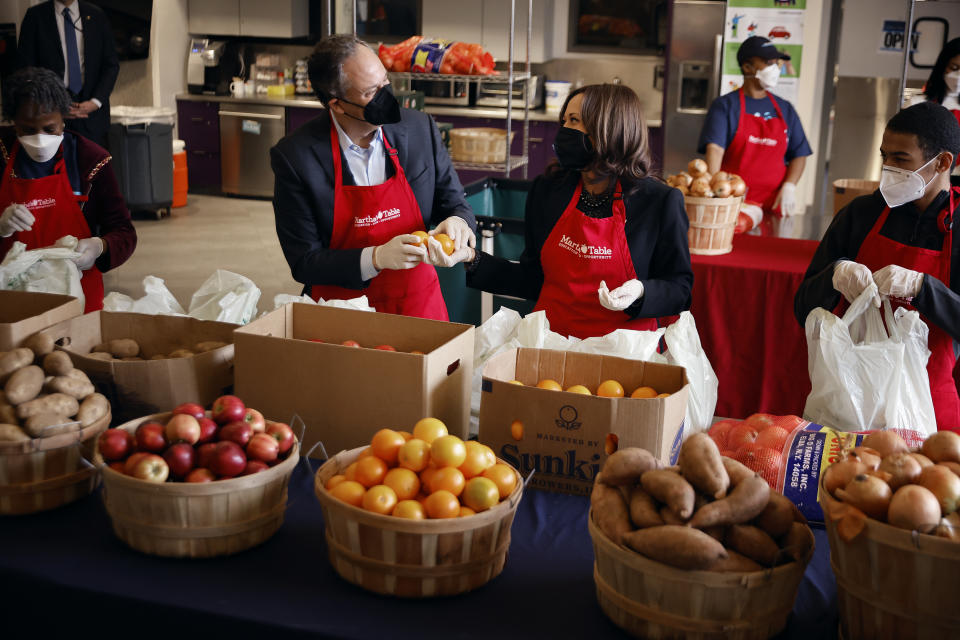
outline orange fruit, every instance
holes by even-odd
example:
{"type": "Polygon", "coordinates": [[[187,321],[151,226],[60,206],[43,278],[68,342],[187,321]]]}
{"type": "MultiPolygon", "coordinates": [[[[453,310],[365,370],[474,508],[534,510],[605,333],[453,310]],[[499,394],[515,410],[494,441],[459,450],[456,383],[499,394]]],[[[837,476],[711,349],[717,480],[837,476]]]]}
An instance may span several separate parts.
{"type": "Polygon", "coordinates": [[[381,458],[374,456],[370,456],[356,461],[355,477],[357,482],[368,488],[381,484],[388,470],[387,464],[381,458]]]}
{"type": "Polygon", "coordinates": [[[348,504],[358,507],[362,505],[363,500],[366,490],[360,483],[349,480],[345,480],[334,487],[330,490],[330,494],[334,497],[348,504]]]}
{"type": "Polygon", "coordinates": [[[464,487],[462,497],[465,505],[477,512],[481,512],[494,506],[499,502],[500,498],[498,485],[489,478],[481,477],[476,477],[469,480],[464,487]]]}
{"type": "Polygon", "coordinates": [[[416,423],[413,430],[414,438],[418,438],[430,444],[437,438],[443,436],[448,435],[448,430],[444,423],[438,419],[434,418],[423,418],[416,423]]]}
{"type": "Polygon", "coordinates": [[[559,391],[562,391],[562,386],[556,381],[552,379],[542,379],[537,383],[536,387],[543,389],[559,391]]]}
{"type": "Polygon", "coordinates": [[[410,243],[419,246],[426,246],[426,239],[430,235],[425,231],[418,230],[411,233],[416,236],[420,239],[418,243],[410,243]]]}
{"type": "Polygon", "coordinates": [[[511,423],[510,430],[511,435],[515,441],[519,441],[523,439],[524,431],[524,426],[522,422],[518,420],[516,420],[511,423]]]}
{"type": "Polygon", "coordinates": [[[614,380],[605,380],[598,386],[597,393],[598,396],[612,398],[619,398],[624,397],[624,390],[622,385],[618,382],[614,380]]]}
{"type": "Polygon", "coordinates": [[[425,510],[429,518],[450,518],[459,517],[461,506],[456,496],[448,491],[441,490],[432,493],[427,497],[424,503],[425,510]]]}
{"type": "Polygon", "coordinates": [[[411,432],[405,431],[398,431],[398,432],[404,439],[406,441],[413,439],[413,435],[411,432]]]}
{"type": "Polygon", "coordinates": [[[398,500],[409,500],[414,498],[420,491],[420,479],[415,472],[407,468],[398,467],[389,470],[383,480],[383,484],[391,488],[396,494],[398,500]]]}
{"type": "Polygon", "coordinates": [[[413,438],[403,444],[398,451],[398,465],[416,472],[420,472],[428,466],[430,459],[430,444],[423,440],[418,438],[413,438]]]}
{"type": "Polygon", "coordinates": [[[400,432],[390,429],[381,429],[375,433],[371,441],[370,448],[374,454],[390,466],[396,466],[398,450],[406,441],[400,432]]]}
{"type": "Polygon", "coordinates": [[[425,510],[422,504],[416,500],[400,500],[393,509],[391,515],[404,518],[421,520],[426,518],[425,510]]]}
{"type": "Polygon", "coordinates": [[[672,394],[668,393],[661,393],[657,395],[657,398],[665,398],[670,396],[672,394]]]}
{"type": "Polygon", "coordinates": [[[369,447],[367,447],[361,451],[357,458],[358,460],[362,458],[374,455],[372,448],[368,446],[369,447]]]}
{"type": "Polygon", "coordinates": [[[385,485],[375,485],[367,490],[362,499],[362,507],[366,510],[385,515],[391,514],[398,501],[397,496],[393,489],[385,485]]]}
{"type": "Polygon", "coordinates": [[[435,439],[431,445],[431,460],[434,461],[437,467],[458,467],[464,463],[467,453],[464,442],[459,437],[451,435],[445,435],[435,439]]]}
{"type": "Polygon", "coordinates": [[[648,399],[657,397],[657,391],[651,387],[647,386],[640,386],[631,393],[630,398],[637,399],[648,399]]]}
{"type": "Polygon", "coordinates": [[[452,239],[447,235],[442,233],[438,233],[433,236],[441,245],[442,249],[447,256],[452,255],[455,249],[455,245],[452,239]]]}
{"type": "Polygon", "coordinates": [[[326,483],[325,488],[329,491],[334,487],[346,480],[346,476],[342,474],[338,474],[331,477],[326,483]]]}
{"type": "Polygon", "coordinates": [[[428,467],[421,471],[419,475],[421,483],[421,487],[422,491],[429,493],[430,491],[429,489],[431,481],[433,477],[436,473],[438,469],[434,467],[428,467]]]}
{"type": "Polygon", "coordinates": [[[496,464],[497,464],[497,458],[493,450],[489,446],[485,445],[481,445],[483,448],[487,456],[487,468],[489,468],[496,464]]]}
{"type": "Polygon", "coordinates": [[[511,384],[517,385],[521,386],[525,386],[524,385],[521,381],[517,380],[512,380],[508,383],[511,384]]]}
{"type": "Polygon", "coordinates": [[[491,465],[484,445],[475,441],[468,441],[464,443],[466,449],[467,455],[463,464],[459,466],[459,470],[463,473],[464,477],[468,479],[478,475],[491,465]]]}
{"type": "Polygon", "coordinates": [[[343,474],[347,480],[354,481],[356,480],[356,474],[357,462],[355,461],[346,467],[343,474]]]}
{"type": "Polygon", "coordinates": [[[452,467],[445,467],[437,470],[430,478],[429,487],[431,494],[442,490],[447,491],[456,496],[460,495],[464,489],[465,485],[465,479],[463,474],[459,469],[452,467]]]}
{"type": "Polygon", "coordinates": [[[474,515],[477,513],[471,508],[465,506],[461,506],[460,510],[459,517],[464,517],[474,515]]]}
{"type": "MultiPolygon", "coordinates": [[[[426,500],[430,495],[422,492],[416,496],[415,500],[424,507],[426,500]]],[[[424,488],[424,483],[422,483],[420,487],[424,488]]]]}
{"type": "Polygon", "coordinates": [[[503,463],[498,463],[483,472],[482,477],[492,480],[498,487],[500,498],[503,499],[510,495],[517,485],[517,477],[513,469],[503,463]]]}
{"type": "Polygon", "coordinates": [[[589,389],[583,385],[574,385],[565,390],[569,393],[576,393],[586,395],[592,395],[589,389]]]}
{"type": "Polygon", "coordinates": [[[618,449],[619,438],[616,434],[608,433],[605,439],[605,453],[608,455],[615,453],[618,449]]]}

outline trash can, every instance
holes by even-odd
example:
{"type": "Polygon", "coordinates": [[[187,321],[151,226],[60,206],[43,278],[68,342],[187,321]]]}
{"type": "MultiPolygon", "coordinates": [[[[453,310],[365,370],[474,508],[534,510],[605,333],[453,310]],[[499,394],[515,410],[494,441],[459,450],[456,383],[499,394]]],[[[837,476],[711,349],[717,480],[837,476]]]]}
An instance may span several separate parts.
{"type": "Polygon", "coordinates": [[[117,106],[111,108],[111,123],[108,135],[109,144],[119,185],[128,207],[132,211],[150,210],[160,217],[164,211],[168,214],[173,201],[173,128],[176,112],[174,108],[117,106]]]}

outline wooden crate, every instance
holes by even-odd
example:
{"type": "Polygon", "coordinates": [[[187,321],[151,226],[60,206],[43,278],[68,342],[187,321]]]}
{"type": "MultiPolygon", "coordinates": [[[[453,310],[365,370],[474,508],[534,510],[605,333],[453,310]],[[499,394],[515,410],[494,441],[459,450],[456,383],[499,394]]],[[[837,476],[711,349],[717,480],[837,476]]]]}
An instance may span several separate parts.
{"type": "Polygon", "coordinates": [[[684,197],[685,208],[690,222],[688,233],[688,239],[691,254],[708,255],[719,255],[731,252],[734,233],[743,197],[715,198],[696,197],[688,195],[684,197]]]}

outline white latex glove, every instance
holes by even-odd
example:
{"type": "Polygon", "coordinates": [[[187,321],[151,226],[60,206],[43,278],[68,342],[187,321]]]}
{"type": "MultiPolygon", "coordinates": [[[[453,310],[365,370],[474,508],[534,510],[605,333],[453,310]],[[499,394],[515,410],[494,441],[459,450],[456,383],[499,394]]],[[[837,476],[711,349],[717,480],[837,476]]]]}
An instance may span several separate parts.
{"type": "Polygon", "coordinates": [[[378,271],[386,269],[399,270],[414,268],[424,260],[427,252],[425,248],[418,246],[421,238],[412,234],[401,234],[382,245],[375,247],[373,254],[373,260],[374,266],[378,271]]]}
{"type": "Polygon", "coordinates": [[[427,261],[435,266],[448,268],[462,262],[466,262],[472,260],[474,256],[474,251],[471,247],[467,246],[457,249],[449,256],[443,251],[441,243],[431,236],[427,238],[427,250],[428,252],[427,261]]]}
{"type": "Polygon", "coordinates": [[[599,299],[600,304],[605,308],[612,311],[622,311],[626,309],[644,294],[644,288],[642,282],[636,279],[632,279],[625,282],[619,287],[609,291],[605,281],[601,281],[598,291],[599,299]]]}
{"type": "Polygon", "coordinates": [[[23,231],[31,231],[35,218],[28,208],[22,204],[12,203],[0,215],[0,237],[8,237],[16,232],[23,231]]]}
{"type": "Polygon", "coordinates": [[[774,210],[779,205],[780,212],[783,217],[791,217],[797,213],[796,192],[796,184],[789,182],[784,182],[782,185],[776,201],[774,204],[774,210]]]}
{"type": "Polygon", "coordinates": [[[924,273],[893,265],[889,265],[873,273],[873,278],[877,285],[880,295],[905,299],[911,299],[918,295],[923,283],[924,273]]]}
{"type": "MultiPolygon", "coordinates": [[[[841,260],[835,265],[832,278],[832,282],[834,289],[841,293],[848,302],[852,302],[873,282],[873,275],[865,265],[847,260],[841,260]]],[[[875,296],[873,305],[879,308],[880,304],[880,296],[875,296]]]]}
{"type": "Polygon", "coordinates": [[[104,244],[101,238],[97,237],[80,239],[77,244],[76,251],[82,255],[73,260],[80,270],[83,271],[90,269],[104,251],[104,244]]]}
{"type": "Polygon", "coordinates": [[[474,233],[467,222],[462,218],[455,215],[451,215],[440,223],[435,229],[430,231],[429,235],[433,236],[439,233],[443,233],[450,237],[454,243],[455,249],[455,253],[467,245],[472,248],[476,246],[476,241],[474,233]]]}

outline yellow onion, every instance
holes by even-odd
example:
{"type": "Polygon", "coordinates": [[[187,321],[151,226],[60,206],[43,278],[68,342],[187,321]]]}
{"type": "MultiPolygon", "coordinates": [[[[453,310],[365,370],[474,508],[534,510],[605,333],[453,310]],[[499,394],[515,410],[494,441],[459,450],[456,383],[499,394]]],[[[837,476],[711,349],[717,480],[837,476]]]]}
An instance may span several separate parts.
{"type": "Polygon", "coordinates": [[[960,463],[960,435],[950,431],[939,431],[931,436],[922,444],[921,453],[926,456],[935,463],[950,461],[960,463]]]}
{"type": "Polygon", "coordinates": [[[733,189],[728,181],[714,181],[713,185],[713,189],[715,197],[720,198],[726,198],[731,196],[733,189]]]}
{"type": "Polygon", "coordinates": [[[884,457],[879,465],[879,471],[889,473],[891,477],[887,482],[893,491],[906,484],[915,483],[920,474],[923,469],[919,461],[908,452],[900,452],[884,457]]]}
{"type": "Polygon", "coordinates": [[[880,520],[885,519],[892,495],[889,485],[881,479],[875,476],[864,474],[859,474],[844,488],[836,490],[837,498],[848,504],[857,508],[863,512],[869,517],[880,520]]]}
{"type": "Polygon", "coordinates": [[[687,168],[688,173],[695,178],[699,177],[708,172],[708,167],[706,163],[703,159],[697,158],[690,161],[687,168]]]}
{"type": "Polygon", "coordinates": [[[926,456],[920,453],[916,452],[910,452],[910,455],[920,463],[921,468],[925,468],[934,465],[933,461],[926,456]]]}
{"type": "Polygon", "coordinates": [[[895,431],[887,430],[881,430],[872,432],[866,436],[862,442],[862,446],[874,449],[884,458],[895,453],[908,452],[909,450],[907,444],[895,431]]]}
{"type": "Polygon", "coordinates": [[[947,467],[941,464],[937,464],[923,469],[916,483],[928,489],[936,496],[944,516],[956,511],[960,502],[960,478],[947,467]]]}
{"type": "Polygon", "coordinates": [[[916,530],[922,533],[927,533],[931,531],[939,524],[941,517],[941,511],[939,503],[935,495],[924,487],[912,484],[899,488],[894,494],[890,502],[887,515],[888,524],[908,530],[916,530]]]}
{"type": "Polygon", "coordinates": [[[854,457],[846,457],[827,468],[824,479],[824,486],[832,495],[838,489],[845,487],[858,475],[867,472],[867,467],[860,460],[854,457]]]}
{"type": "Polygon", "coordinates": [[[876,470],[879,466],[882,457],[879,452],[872,448],[861,445],[851,449],[849,454],[858,457],[870,470],[876,470]]]}

